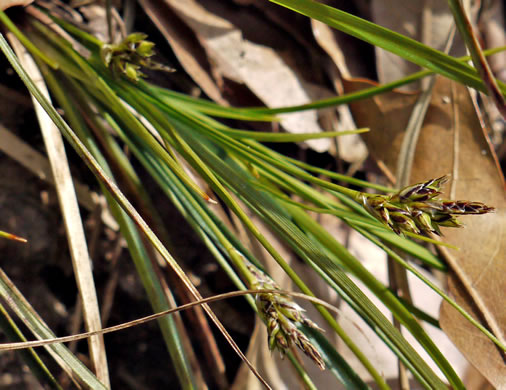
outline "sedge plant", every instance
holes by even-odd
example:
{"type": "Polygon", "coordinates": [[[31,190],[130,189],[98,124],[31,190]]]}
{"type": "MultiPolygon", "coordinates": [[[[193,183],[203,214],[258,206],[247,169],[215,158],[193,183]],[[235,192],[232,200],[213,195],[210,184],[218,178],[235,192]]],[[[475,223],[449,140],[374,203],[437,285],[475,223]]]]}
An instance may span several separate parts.
{"type": "MultiPolygon", "coordinates": [[[[428,389],[444,389],[448,387],[411,345],[349,277],[355,276],[379,299],[418,341],[454,388],[463,389],[462,381],[418,321],[431,318],[420,308],[407,304],[372,275],[351,253],[308,214],[307,210],[334,215],[387,252],[397,261],[424,281],[505,351],[505,346],[400,255],[392,251],[394,247],[429,266],[444,270],[444,262],[410,237],[438,244],[429,234],[441,234],[441,227],[460,227],[457,215],[490,213],[494,208],[478,202],[439,199],[440,189],[447,179],[443,177],[412,185],[397,191],[317,168],[289,158],[266,146],[261,142],[294,142],[322,137],[333,137],[344,133],[304,134],[275,134],[231,128],[216,118],[261,121],[276,121],[276,110],[223,107],[151,84],[144,74],[143,68],[171,71],[168,67],[153,61],[154,44],[142,33],[130,34],[117,44],[104,43],[68,22],[52,16],[52,21],[73,38],[73,43],[39,18],[29,15],[19,29],[1,12],[1,19],[26,45],[35,59],[51,92],[64,111],[68,127],[46,101],[46,106],[64,134],[95,173],[128,246],[154,311],[167,310],[170,301],[163,289],[154,265],[151,243],[184,282],[184,286],[194,293],[193,286],[153,231],[166,236],[166,230],[139,176],[123,150],[125,145],[198,234],[238,289],[270,289],[272,293],[260,293],[245,300],[267,326],[269,348],[278,350],[291,361],[307,387],[314,388],[310,378],[298,362],[296,347],[321,368],[327,368],[349,389],[368,387],[319,330],[317,323],[325,322],[347,345],[381,389],[390,388],[379,371],[325,307],[315,304],[321,318],[311,320],[291,298],[279,293],[280,287],[267,273],[261,263],[213,210],[216,196],[228,208],[305,295],[315,296],[244,209],[251,210],[363,319],[408,368],[421,385],[428,389]],[[134,196],[143,216],[153,222],[150,228],[112,182],[120,184],[134,196]],[[357,191],[319,178],[315,173],[380,192],[357,191]],[[83,45],[90,55],[82,56],[73,45],[83,45]],[[197,173],[199,180],[188,173],[188,166],[197,173]],[[213,193],[204,190],[202,183],[210,187],[213,193]],[[294,202],[292,194],[305,202],[294,202]]],[[[159,325],[182,387],[186,389],[197,388],[197,380],[188,359],[189,351],[181,347],[181,330],[169,319],[159,319],[159,325]]],[[[431,56],[436,65],[427,68],[452,76],[476,88],[482,88],[468,66],[459,61],[431,56]]],[[[4,42],[2,48],[34,95],[35,90],[4,42]]],[[[73,372],[83,382],[90,384],[89,374],[80,367],[73,372]]],[[[371,33],[369,27],[358,23],[353,28],[371,33]]],[[[345,95],[338,102],[347,102],[345,95]]]]}

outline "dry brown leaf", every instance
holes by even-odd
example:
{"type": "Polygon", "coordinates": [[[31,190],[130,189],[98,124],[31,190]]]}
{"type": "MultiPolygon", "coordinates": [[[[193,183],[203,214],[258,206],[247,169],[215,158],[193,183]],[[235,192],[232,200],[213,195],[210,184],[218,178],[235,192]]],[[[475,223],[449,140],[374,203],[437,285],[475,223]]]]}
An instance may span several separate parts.
{"type": "MultiPolygon", "coordinates": [[[[321,22],[315,20],[311,20],[312,31],[315,39],[318,44],[328,55],[339,71],[342,77],[346,78],[357,77],[375,77],[371,68],[371,64],[374,60],[374,53],[372,49],[368,44],[340,31],[336,30],[321,22]]],[[[354,9],[356,5],[344,0],[324,0],[323,3],[342,10],[346,12],[355,13],[357,9],[354,9]]],[[[342,94],[342,89],[337,91],[342,94]]],[[[357,16],[365,17],[362,14],[357,16]]]]}
{"type": "Polygon", "coordinates": [[[170,45],[179,61],[185,70],[210,98],[221,104],[227,105],[228,103],[223,97],[213,78],[211,77],[208,62],[205,54],[202,48],[197,41],[192,31],[188,29],[174,13],[169,5],[169,1],[160,2],[153,0],[140,0],[140,4],[170,45]]]}
{"type": "MultiPolygon", "coordinates": [[[[506,327],[506,308],[504,302],[506,263],[505,259],[506,203],[503,177],[497,166],[494,154],[483,131],[467,89],[453,82],[440,78],[436,83],[432,99],[416,149],[411,180],[416,182],[450,173],[452,177],[451,184],[447,185],[445,197],[482,201],[497,208],[497,212],[489,215],[463,218],[465,229],[444,229],[445,241],[458,247],[460,251],[450,251],[446,257],[452,269],[449,286],[450,293],[457,301],[472,313],[500,339],[504,340],[506,327]],[[462,282],[454,282],[457,272],[462,282]]],[[[392,92],[368,100],[352,103],[351,107],[359,126],[374,123],[374,128],[364,138],[372,155],[393,171],[396,166],[396,160],[404,129],[416,96],[392,92]]],[[[500,388],[506,386],[506,367],[503,354],[491,342],[446,303],[442,307],[440,320],[443,329],[466,357],[491,383],[500,388]]],[[[349,89],[357,87],[348,82],[349,89]]]]}
{"type": "Polygon", "coordinates": [[[471,365],[470,365],[467,370],[464,377],[464,384],[468,389],[477,390],[495,390],[493,386],[471,365]]]}
{"type": "MultiPolygon", "coordinates": [[[[325,24],[315,20],[311,20],[312,31],[316,41],[320,46],[330,57],[334,65],[329,66],[328,76],[331,79],[335,89],[339,94],[343,94],[342,78],[351,78],[351,73],[349,69],[350,58],[355,59],[358,57],[350,55],[348,50],[346,57],[340,47],[343,43],[337,41],[337,37],[342,35],[336,35],[337,32],[325,24]]],[[[339,157],[347,162],[354,163],[362,163],[367,157],[367,150],[361,139],[358,135],[344,137],[339,139],[337,144],[339,157]]],[[[344,105],[339,105],[336,109],[339,115],[339,119],[335,128],[342,130],[356,128],[348,106],[344,105]]],[[[353,69],[354,76],[357,70],[364,66],[364,62],[351,61],[351,69],[353,69]]],[[[351,48],[348,44],[346,48],[351,48]]]]}
{"type": "MultiPolygon", "coordinates": [[[[265,19],[278,26],[289,34],[290,38],[298,43],[299,47],[287,50],[287,43],[282,44],[284,49],[281,53],[285,59],[295,57],[305,50],[312,60],[311,68],[314,68],[314,62],[324,67],[324,71],[332,82],[335,91],[342,95],[343,91],[341,80],[341,74],[348,78],[350,73],[355,76],[367,74],[367,65],[360,47],[355,44],[359,41],[345,34],[335,30],[320,22],[311,19],[311,26],[312,38],[305,29],[300,27],[307,23],[304,17],[287,9],[270,3],[245,0],[234,0],[235,3],[246,5],[253,5],[265,15],[265,19]],[[322,56],[313,41],[312,36],[320,47],[329,55],[330,59],[322,56]]],[[[334,109],[320,110],[318,113],[320,126],[327,131],[351,130],[356,127],[347,106],[341,105],[334,109]]],[[[345,136],[337,139],[337,157],[349,163],[360,165],[367,158],[367,149],[358,135],[345,136]]],[[[311,85],[303,85],[312,100],[322,99],[336,95],[334,93],[313,93],[311,85]]],[[[328,153],[335,155],[335,147],[333,143],[328,153]]],[[[315,80],[321,90],[321,80],[315,80]]],[[[332,4],[340,9],[341,5],[332,4]]],[[[303,71],[299,66],[298,71],[303,71]]],[[[306,71],[304,77],[308,76],[306,71]]],[[[315,76],[313,71],[311,76],[315,76]]]]}
{"type": "MultiPolygon", "coordinates": [[[[469,218],[465,219],[466,229],[446,232],[446,240],[462,249],[460,253],[453,251],[445,256],[455,272],[449,276],[449,290],[456,301],[491,330],[504,345],[506,337],[506,305],[504,305],[504,295],[506,288],[506,200],[504,188],[504,178],[498,169],[494,154],[487,140],[481,132],[479,120],[474,114],[472,103],[468,95],[457,95],[461,127],[459,132],[458,155],[457,163],[453,165],[455,178],[452,182],[451,194],[456,198],[478,199],[497,208],[497,212],[482,218],[469,218]]],[[[467,321],[463,321],[459,313],[445,302],[441,307],[440,320],[441,326],[472,364],[498,389],[506,389],[506,364],[505,355],[480,332],[467,321]]]]}
{"type": "Polygon", "coordinates": [[[32,3],[34,1],[32,0],[0,0],[0,10],[3,11],[11,7],[16,6],[26,6],[32,3]]]}
{"type": "Polygon", "coordinates": [[[319,45],[325,50],[339,70],[339,71],[343,77],[350,78],[351,74],[347,64],[346,59],[341,49],[336,41],[334,30],[327,25],[319,21],[315,20],[311,20],[311,23],[314,36],[319,45]]]}
{"type": "MultiPolygon", "coordinates": [[[[372,128],[370,132],[362,134],[362,138],[366,143],[369,153],[378,163],[381,168],[388,169],[386,173],[387,177],[395,177],[395,169],[397,161],[397,155],[401,145],[402,141],[403,132],[411,114],[411,108],[418,98],[418,94],[412,93],[404,93],[397,91],[387,92],[369,99],[354,102],[349,105],[356,123],[358,127],[364,126],[372,128]]],[[[350,93],[363,89],[372,87],[377,85],[377,83],[362,79],[353,79],[349,80],[343,79],[344,88],[346,93],[350,93]]]]}

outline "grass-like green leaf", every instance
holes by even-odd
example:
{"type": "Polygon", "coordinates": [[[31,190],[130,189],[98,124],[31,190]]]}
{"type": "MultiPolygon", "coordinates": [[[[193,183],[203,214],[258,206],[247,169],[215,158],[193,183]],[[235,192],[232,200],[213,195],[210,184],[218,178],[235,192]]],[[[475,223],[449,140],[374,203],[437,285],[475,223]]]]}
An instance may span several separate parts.
{"type": "MultiPolygon", "coordinates": [[[[232,187],[249,205],[265,219],[267,223],[281,235],[292,247],[296,251],[302,252],[326,272],[329,276],[363,311],[374,324],[384,332],[395,346],[401,351],[404,358],[416,367],[414,374],[426,381],[436,388],[443,388],[443,384],[398,332],[360,290],[353,283],[340,268],[330,259],[291,222],[290,217],[271,199],[251,186],[244,177],[248,174],[239,175],[239,168],[233,168],[213,153],[201,141],[192,143],[193,150],[222,178],[226,178],[227,185],[232,187]]],[[[344,248],[339,246],[339,252],[338,257],[345,260],[347,265],[353,267],[355,275],[369,275],[368,286],[381,296],[392,311],[407,328],[411,330],[434,358],[448,378],[456,387],[463,388],[459,378],[431,340],[425,333],[411,315],[397,299],[384,291],[384,287],[377,286],[377,280],[365,270],[358,260],[354,259],[344,248]]],[[[300,287],[304,285],[297,275],[293,274],[269,243],[262,242],[263,238],[256,232],[252,231],[290,276],[300,287]]],[[[214,190],[227,197],[219,183],[212,183],[214,190]]],[[[237,206],[225,198],[225,202],[240,216],[241,211],[237,210],[237,206]]],[[[193,135],[182,129],[188,142],[193,135]]],[[[206,177],[206,173],[201,171],[202,176],[206,177]]]]}
{"type": "MultiPolygon", "coordinates": [[[[48,369],[33,348],[27,348],[29,349],[22,350],[18,352],[25,363],[30,369],[41,385],[47,384],[52,389],[62,390],[62,387],[57,382],[55,378],[48,369]]],[[[0,327],[5,336],[12,342],[24,342],[26,339],[19,328],[9,314],[3,305],[0,304],[0,327]]]]}

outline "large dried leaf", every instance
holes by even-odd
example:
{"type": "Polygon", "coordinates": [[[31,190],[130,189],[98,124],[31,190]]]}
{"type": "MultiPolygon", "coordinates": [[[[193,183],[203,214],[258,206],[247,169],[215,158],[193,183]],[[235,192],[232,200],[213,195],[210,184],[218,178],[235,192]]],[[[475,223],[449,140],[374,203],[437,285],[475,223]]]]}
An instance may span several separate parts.
{"type": "MultiPolygon", "coordinates": [[[[452,166],[455,178],[452,182],[451,193],[457,198],[479,199],[498,208],[496,213],[482,218],[466,218],[466,229],[446,232],[447,240],[461,248],[460,253],[453,252],[448,254],[447,258],[455,272],[449,276],[449,290],[457,302],[479,319],[504,343],[506,338],[506,305],[504,305],[504,293],[506,289],[506,239],[506,198],[504,188],[504,179],[497,167],[493,152],[487,140],[480,131],[480,125],[468,96],[460,96],[458,107],[462,114],[460,120],[463,125],[460,130],[458,148],[459,158],[452,166]]],[[[441,307],[440,321],[444,330],[475,367],[498,389],[506,389],[506,367],[505,354],[494,345],[481,333],[468,322],[463,320],[456,310],[445,303],[441,307]]]]}
{"type": "MultiPolygon", "coordinates": [[[[504,340],[506,328],[506,308],[504,301],[506,263],[504,255],[506,251],[506,203],[503,177],[498,169],[494,154],[483,131],[471,99],[466,88],[445,79],[439,79],[435,86],[432,99],[416,149],[411,180],[415,182],[449,173],[453,176],[444,196],[456,199],[466,199],[482,201],[497,208],[497,213],[489,215],[463,218],[465,229],[444,229],[445,241],[459,247],[460,251],[449,251],[446,257],[451,268],[449,288],[452,296],[472,313],[500,339],[504,340]]],[[[372,132],[364,137],[372,155],[393,172],[404,129],[416,96],[392,92],[375,98],[351,104],[352,109],[359,126],[369,123],[375,124],[372,132]]],[[[452,308],[444,303],[441,312],[441,326],[466,357],[491,383],[500,388],[506,386],[506,367],[503,355],[496,346],[452,308]]],[[[358,87],[348,82],[349,89],[358,87]]]]}

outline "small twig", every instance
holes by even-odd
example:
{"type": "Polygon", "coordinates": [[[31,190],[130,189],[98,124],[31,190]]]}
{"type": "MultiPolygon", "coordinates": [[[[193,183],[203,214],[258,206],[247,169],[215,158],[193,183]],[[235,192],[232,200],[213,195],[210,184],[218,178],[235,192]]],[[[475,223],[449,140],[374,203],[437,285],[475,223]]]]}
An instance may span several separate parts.
{"type": "Polygon", "coordinates": [[[86,332],[74,335],[42,340],[29,341],[25,342],[4,343],[0,343],[0,351],[11,350],[18,350],[26,348],[31,348],[60,343],[66,343],[71,341],[84,339],[93,336],[106,334],[122,330],[149,322],[170,314],[195,307],[195,306],[202,305],[222,300],[250,294],[266,294],[285,295],[309,301],[326,308],[336,314],[341,313],[340,309],[318,298],[299,293],[282,290],[262,289],[260,290],[248,290],[236,291],[220,294],[210,297],[200,299],[184,305],[147,316],[131,321],[99,330],[98,331],[86,332]]]}

